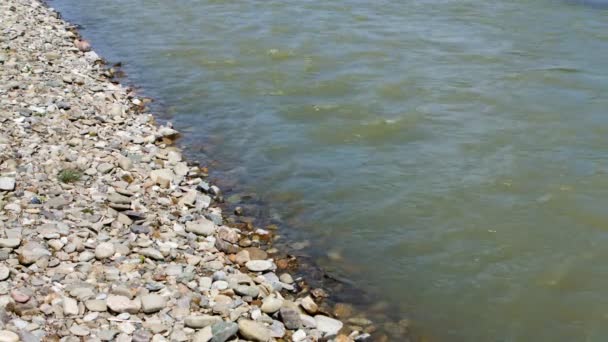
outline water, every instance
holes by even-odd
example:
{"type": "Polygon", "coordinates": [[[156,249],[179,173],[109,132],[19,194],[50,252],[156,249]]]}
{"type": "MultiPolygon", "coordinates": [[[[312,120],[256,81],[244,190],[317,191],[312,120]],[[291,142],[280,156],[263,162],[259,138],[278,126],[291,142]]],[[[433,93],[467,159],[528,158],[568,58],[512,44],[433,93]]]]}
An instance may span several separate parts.
{"type": "Polygon", "coordinates": [[[55,0],[51,3],[69,20],[83,25],[83,33],[109,61],[122,61],[130,80],[164,105],[164,115],[187,134],[182,143],[192,156],[211,163],[216,176],[235,181],[240,192],[252,192],[268,203],[269,215],[280,215],[292,241],[309,240],[313,247],[309,251],[327,270],[398,306],[398,315],[413,319],[419,332],[437,341],[605,341],[608,336],[608,31],[608,12],[602,0],[573,1],[543,0],[532,1],[462,0],[393,1],[243,0],[117,0],[95,1],[55,0]],[[342,258],[325,257],[327,251],[342,258]]]}

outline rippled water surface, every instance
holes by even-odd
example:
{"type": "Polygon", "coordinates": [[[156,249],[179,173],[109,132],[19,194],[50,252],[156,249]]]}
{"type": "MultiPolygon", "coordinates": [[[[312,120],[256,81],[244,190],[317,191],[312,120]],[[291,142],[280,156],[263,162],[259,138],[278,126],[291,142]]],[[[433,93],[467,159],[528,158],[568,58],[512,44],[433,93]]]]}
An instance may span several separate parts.
{"type": "Polygon", "coordinates": [[[410,318],[432,341],[606,341],[608,332],[608,1],[434,0],[419,1],[217,0],[56,0],[51,2],[68,20],[83,25],[83,33],[110,62],[122,61],[131,81],[159,100],[176,126],[187,133],[182,142],[192,156],[221,161],[212,166],[220,176],[236,180],[240,191],[257,193],[290,228],[291,239],[312,241],[310,251],[325,268],[400,308],[399,315],[410,318]]]}

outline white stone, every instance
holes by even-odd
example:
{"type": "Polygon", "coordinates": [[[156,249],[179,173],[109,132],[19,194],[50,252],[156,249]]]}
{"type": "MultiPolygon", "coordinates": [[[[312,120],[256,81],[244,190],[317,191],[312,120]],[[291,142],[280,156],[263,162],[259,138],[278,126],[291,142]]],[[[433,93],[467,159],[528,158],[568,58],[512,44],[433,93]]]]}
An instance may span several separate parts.
{"type": "Polygon", "coordinates": [[[102,242],[96,247],[95,252],[95,257],[100,260],[103,259],[108,258],[114,255],[115,253],[115,248],[113,244],[109,242],[102,242]]]}
{"type": "Polygon", "coordinates": [[[335,335],[342,329],[343,325],[341,321],[325,316],[321,315],[317,315],[313,317],[316,321],[317,329],[323,332],[327,335],[335,335]]]}
{"type": "Polygon", "coordinates": [[[245,265],[250,271],[255,272],[261,272],[266,271],[272,269],[274,265],[271,261],[267,260],[250,260],[252,261],[248,261],[245,265]]]}
{"type": "Polygon", "coordinates": [[[12,191],[15,189],[16,183],[15,179],[10,177],[0,177],[0,190],[5,191],[12,191]]]}
{"type": "Polygon", "coordinates": [[[76,300],[72,298],[68,297],[63,297],[63,310],[65,315],[74,316],[74,315],[78,315],[79,311],[78,304],[76,300]]]}

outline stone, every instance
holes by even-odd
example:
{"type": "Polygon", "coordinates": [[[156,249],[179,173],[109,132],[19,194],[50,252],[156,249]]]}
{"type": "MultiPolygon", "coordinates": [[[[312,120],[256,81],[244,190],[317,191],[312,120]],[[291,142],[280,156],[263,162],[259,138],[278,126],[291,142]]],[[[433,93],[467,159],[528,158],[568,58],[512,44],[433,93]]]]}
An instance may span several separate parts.
{"type": "Polygon", "coordinates": [[[145,249],[141,249],[138,253],[141,255],[145,256],[154,260],[158,260],[159,261],[164,260],[164,257],[161,252],[153,248],[143,248],[145,249]]]}
{"type": "Polygon", "coordinates": [[[64,315],[73,316],[78,315],[79,313],[78,303],[75,299],[68,297],[63,297],[63,307],[64,315]]]}
{"type": "Polygon", "coordinates": [[[304,330],[300,329],[293,333],[292,337],[292,341],[297,342],[304,341],[306,338],[306,333],[304,330]]]}
{"type": "Polygon", "coordinates": [[[163,296],[155,294],[148,294],[150,295],[145,295],[141,297],[142,311],[147,314],[158,312],[164,308],[166,304],[166,300],[163,296]]]}
{"type": "Polygon", "coordinates": [[[107,305],[105,300],[97,299],[93,299],[85,301],[85,306],[89,311],[98,312],[103,312],[107,311],[107,305]]]}
{"type": "Polygon", "coordinates": [[[301,302],[301,305],[307,313],[311,314],[315,314],[318,310],[318,306],[310,296],[306,296],[308,297],[303,298],[301,302]]]}
{"type": "Polygon", "coordinates": [[[284,324],[279,321],[275,320],[274,320],[269,328],[271,337],[278,338],[282,338],[285,334],[286,330],[284,324]]]}
{"type": "Polygon", "coordinates": [[[193,233],[197,235],[208,236],[213,234],[216,230],[215,224],[211,221],[205,218],[202,218],[196,221],[187,221],[185,231],[193,233]]]}
{"type": "Polygon", "coordinates": [[[3,265],[0,265],[0,281],[3,281],[9,278],[10,276],[10,269],[7,267],[3,265]]]}
{"type": "Polygon", "coordinates": [[[19,256],[19,262],[24,265],[30,265],[42,258],[51,256],[51,254],[44,246],[37,242],[30,241],[25,244],[21,249],[19,256]]]}
{"type": "Polygon", "coordinates": [[[259,248],[255,247],[247,247],[249,248],[245,248],[245,249],[249,254],[251,260],[264,260],[268,259],[268,254],[263,250],[259,248]]]}
{"type": "Polygon", "coordinates": [[[302,326],[302,322],[298,311],[291,305],[283,305],[279,311],[281,318],[286,328],[292,330],[297,330],[302,326]]]}
{"type": "Polygon", "coordinates": [[[323,332],[326,336],[330,336],[337,335],[342,328],[344,324],[340,321],[326,316],[321,315],[317,315],[313,317],[316,321],[317,329],[323,332]]]}
{"type": "Polygon", "coordinates": [[[280,309],[283,304],[283,299],[277,298],[273,296],[274,297],[269,297],[265,298],[260,309],[265,313],[271,314],[276,312],[280,309]]]}
{"type": "Polygon", "coordinates": [[[203,328],[218,323],[222,321],[221,317],[217,316],[203,315],[199,315],[195,316],[189,316],[185,318],[184,322],[186,327],[197,329],[203,328]]]}
{"type": "Polygon", "coordinates": [[[101,163],[97,168],[98,171],[103,174],[107,174],[108,173],[114,169],[114,165],[109,163],[101,163]]]}
{"type": "Polygon", "coordinates": [[[266,271],[272,269],[274,265],[271,261],[267,260],[250,260],[244,265],[248,268],[247,269],[253,272],[261,272],[266,271]]]}
{"type": "Polygon", "coordinates": [[[7,330],[0,330],[0,342],[17,342],[20,340],[19,336],[15,333],[11,331],[7,330]]]}
{"type": "Polygon", "coordinates": [[[153,182],[159,185],[164,188],[169,188],[170,184],[174,181],[176,176],[175,175],[172,170],[168,169],[161,169],[157,170],[154,170],[150,172],[150,177],[153,182]]]}
{"type": "Polygon", "coordinates": [[[96,247],[95,251],[95,255],[96,259],[100,260],[108,258],[114,255],[115,253],[115,248],[113,243],[107,242],[102,242],[96,247]]]}
{"type": "Polygon", "coordinates": [[[86,336],[90,334],[90,329],[83,325],[74,324],[70,327],[69,331],[74,335],[79,336],[86,336]]]}
{"type": "Polygon", "coordinates": [[[86,250],[79,255],[78,260],[81,262],[87,262],[95,258],[95,254],[86,250]]]}
{"type": "Polygon", "coordinates": [[[281,282],[288,284],[290,284],[294,283],[294,281],[291,275],[287,273],[283,273],[279,278],[281,282]]]}
{"type": "Polygon", "coordinates": [[[112,311],[118,313],[123,313],[125,312],[133,314],[138,313],[141,307],[141,302],[138,300],[130,300],[128,297],[119,295],[109,295],[106,301],[107,307],[112,311]]]}
{"type": "Polygon", "coordinates": [[[213,335],[211,326],[208,326],[204,328],[195,333],[192,340],[194,342],[206,342],[210,341],[213,337],[213,335]]]}
{"type": "Polygon", "coordinates": [[[15,238],[4,238],[0,239],[0,247],[3,248],[10,248],[12,249],[18,247],[21,243],[21,239],[15,238]]]}
{"type": "Polygon", "coordinates": [[[233,290],[238,294],[244,296],[248,296],[254,298],[258,297],[258,296],[260,292],[258,287],[256,286],[239,285],[233,290]]]}
{"type": "Polygon", "coordinates": [[[178,205],[183,206],[193,207],[195,203],[198,195],[198,192],[195,190],[191,190],[182,196],[178,202],[178,205]]]}
{"type": "Polygon", "coordinates": [[[336,303],[333,310],[333,313],[336,317],[341,318],[347,318],[352,316],[354,312],[354,308],[349,304],[343,303],[336,303]]]}
{"type": "Polygon", "coordinates": [[[237,324],[232,322],[220,322],[211,326],[213,336],[211,340],[213,342],[226,342],[229,338],[233,336],[238,332],[239,328],[237,324]]]}
{"type": "Polygon", "coordinates": [[[117,193],[110,193],[107,197],[108,201],[115,204],[130,204],[131,202],[131,198],[117,193]]]}
{"type": "Polygon", "coordinates": [[[7,177],[0,177],[0,190],[5,191],[12,191],[15,189],[16,183],[15,178],[7,177]]]}
{"type": "Polygon", "coordinates": [[[221,239],[232,244],[236,244],[238,242],[239,236],[238,232],[234,229],[227,227],[223,226],[218,229],[217,236],[221,239]]]}
{"type": "Polygon", "coordinates": [[[133,334],[132,338],[132,342],[150,342],[153,336],[152,335],[149,331],[142,329],[137,329],[133,334]]]}
{"type": "Polygon", "coordinates": [[[249,340],[260,342],[266,342],[271,340],[270,330],[260,323],[250,320],[246,319],[242,319],[238,321],[239,333],[244,337],[249,340]]]}

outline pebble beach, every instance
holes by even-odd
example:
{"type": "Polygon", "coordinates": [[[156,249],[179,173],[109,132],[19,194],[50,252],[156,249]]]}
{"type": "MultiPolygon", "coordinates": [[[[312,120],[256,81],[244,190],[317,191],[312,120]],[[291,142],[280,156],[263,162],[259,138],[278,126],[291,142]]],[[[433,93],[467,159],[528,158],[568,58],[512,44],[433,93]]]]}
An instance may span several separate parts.
{"type": "Polygon", "coordinates": [[[231,227],[224,221],[220,205],[222,190],[208,181],[204,168],[186,161],[174,143],[179,134],[170,124],[158,125],[146,106],[148,101],[129,88],[114,81],[113,72],[69,24],[63,21],[58,13],[39,1],[5,0],[0,5],[0,341],[18,341],[356,341],[387,340],[386,336],[375,339],[373,323],[361,315],[340,320],[323,302],[327,294],[323,289],[303,287],[305,280],[289,273],[264,246],[264,241],[272,240],[272,231],[259,228],[247,230],[231,227]]]}

